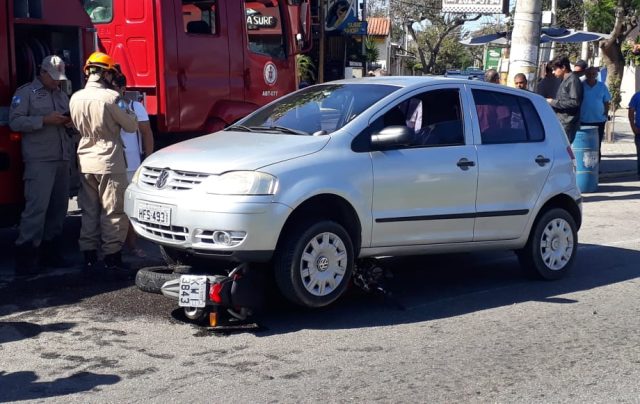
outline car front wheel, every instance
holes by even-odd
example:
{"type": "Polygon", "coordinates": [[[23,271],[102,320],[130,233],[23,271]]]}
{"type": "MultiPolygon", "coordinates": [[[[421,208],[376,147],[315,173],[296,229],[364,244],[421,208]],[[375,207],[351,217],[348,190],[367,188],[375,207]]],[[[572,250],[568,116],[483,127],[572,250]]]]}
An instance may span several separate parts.
{"type": "Polygon", "coordinates": [[[354,250],[350,236],[342,226],[335,222],[326,220],[317,222],[304,222],[294,227],[284,237],[280,244],[275,256],[274,265],[275,277],[279,288],[285,297],[297,304],[309,307],[320,307],[328,305],[340,297],[346,289],[352,273],[354,258],[354,250]]]}
{"type": "Polygon", "coordinates": [[[543,213],[535,222],[526,246],[518,254],[519,260],[525,270],[536,277],[548,280],[559,279],[565,275],[574,263],[578,245],[577,227],[573,218],[566,210],[559,208],[553,208],[543,213]]]}

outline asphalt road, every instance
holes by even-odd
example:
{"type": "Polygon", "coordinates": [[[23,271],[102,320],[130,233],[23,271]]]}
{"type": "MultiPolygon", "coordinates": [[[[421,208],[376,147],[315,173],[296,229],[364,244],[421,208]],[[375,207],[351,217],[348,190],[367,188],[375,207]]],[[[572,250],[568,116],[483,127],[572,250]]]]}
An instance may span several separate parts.
{"type": "MultiPolygon", "coordinates": [[[[8,253],[0,259],[0,401],[77,402],[373,402],[470,402],[583,403],[640,402],[640,181],[626,179],[601,185],[598,193],[584,195],[584,221],[576,265],[567,278],[554,282],[530,281],[521,274],[514,254],[505,252],[385,259],[382,264],[394,275],[389,285],[402,309],[389,299],[352,290],[334,306],[316,311],[297,309],[274,297],[264,312],[256,318],[260,329],[225,335],[182,322],[173,303],[162,296],[138,292],[131,279],[111,279],[83,276],[77,268],[21,281],[11,280],[8,253]]],[[[73,242],[78,218],[68,220],[66,253],[80,262],[73,242]]],[[[10,248],[11,230],[0,232],[0,246],[6,253],[10,248]]]]}

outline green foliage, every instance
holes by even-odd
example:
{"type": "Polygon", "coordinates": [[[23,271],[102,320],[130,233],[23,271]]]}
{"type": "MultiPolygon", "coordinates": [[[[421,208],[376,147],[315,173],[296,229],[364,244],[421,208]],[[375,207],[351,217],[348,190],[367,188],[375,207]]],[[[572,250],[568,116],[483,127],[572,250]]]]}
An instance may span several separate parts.
{"type": "Polygon", "coordinates": [[[635,42],[626,42],[622,44],[621,49],[623,56],[625,60],[625,64],[633,66],[640,66],[640,53],[637,49],[640,44],[640,36],[635,38],[635,42]]]}
{"type": "Polygon", "coordinates": [[[612,31],[615,21],[615,16],[614,11],[617,1],[618,0],[600,0],[598,1],[590,1],[585,4],[585,10],[587,18],[587,24],[590,30],[597,32],[608,33],[612,31]]]}
{"type": "Polygon", "coordinates": [[[301,80],[308,80],[315,81],[315,66],[310,56],[301,54],[296,55],[297,74],[301,80]]]}
{"type": "Polygon", "coordinates": [[[364,40],[365,50],[365,57],[367,62],[376,62],[379,58],[379,50],[377,44],[374,39],[367,35],[364,40]]]}
{"type": "Polygon", "coordinates": [[[612,98],[610,106],[611,111],[615,113],[616,110],[620,107],[621,99],[621,79],[619,76],[608,82],[609,91],[612,98]]]}

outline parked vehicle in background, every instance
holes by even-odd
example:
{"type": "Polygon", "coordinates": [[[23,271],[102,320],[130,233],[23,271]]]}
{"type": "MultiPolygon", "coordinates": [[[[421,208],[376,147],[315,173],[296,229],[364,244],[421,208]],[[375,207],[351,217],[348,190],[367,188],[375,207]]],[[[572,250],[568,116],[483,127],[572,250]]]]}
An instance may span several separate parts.
{"type": "Polygon", "coordinates": [[[484,70],[478,68],[470,67],[463,70],[459,69],[449,69],[445,71],[444,77],[450,77],[459,78],[466,77],[467,79],[478,80],[484,81],[484,70]]]}
{"type": "Polygon", "coordinates": [[[42,1],[24,0],[0,0],[0,79],[0,226],[12,225],[18,222],[23,203],[22,159],[20,147],[21,134],[10,131],[8,124],[9,110],[13,93],[18,87],[33,80],[38,71],[38,66],[47,55],[56,54],[65,60],[67,81],[63,85],[63,90],[69,94],[82,87],[84,82],[82,68],[85,59],[93,51],[94,41],[92,23],[77,0],[42,1]]]}
{"type": "MultiPolygon", "coordinates": [[[[295,55],[309,48],[311,35],[309,0],[163,0],[141,1],[113,0],[83,0],[84,6],[96,27],[99,48],[110,55],[120,64],[128,82],[128,90],[139,91],[150,117],[155,134],[179,133],[191,136],[209,133],[221,129],[265,104],[297,89],[295,55]]],[[[173,143],[175,139],[160,139],[161,144],[173,143]]]]}
{"type": "Polygon", "coordinates": [[[171,146],[152,155],[140,167],[126,193],[125,209],[137,233],[188,261],[189,257],[203,257],[213,261],[270,264],[282,293],[294,303],[315,308],[332,303],[343,294],[359,259],[384,255],[408,255],[495,249],[515,249],[523,266],[538,277],[557,280],[573,265],[577,247],[577,232],[581,223],[581,196],[575,180],[575,160],[565,134],[547,103],[538,95],[468,80],[410,77],[381,77],[338,81],[304,88],[260,109],[226,130],[171,146]]]}

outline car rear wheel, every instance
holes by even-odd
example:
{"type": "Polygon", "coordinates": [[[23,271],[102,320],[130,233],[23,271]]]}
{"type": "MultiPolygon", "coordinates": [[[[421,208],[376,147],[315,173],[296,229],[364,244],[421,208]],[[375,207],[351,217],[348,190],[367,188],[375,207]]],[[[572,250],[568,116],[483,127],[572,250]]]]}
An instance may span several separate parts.
{"type": "Polygon", "coordinates": [[[528,241],[524,248],[518,252],[519,261],[524,269],[533,276],[547,280],[561,279],[568,271],[574,263],[578,245],[577,227],[573,218],[566,210],[559,208],[553,208],[543,213],[535,222],[528,241]]]}
{"type": "Polygon", "coordinates": [[[354,250],[350,236],[342,226],[336,222],[324,220],[317,222],[304,222],[297,225],[285,234],[275,255],[274,266],[276,281],[280,290],[286,298],[297,304],[308,307],[320,307],[328,305],[340,297],[346,289],[352,273],[354,258],[354,250]]]}

